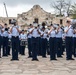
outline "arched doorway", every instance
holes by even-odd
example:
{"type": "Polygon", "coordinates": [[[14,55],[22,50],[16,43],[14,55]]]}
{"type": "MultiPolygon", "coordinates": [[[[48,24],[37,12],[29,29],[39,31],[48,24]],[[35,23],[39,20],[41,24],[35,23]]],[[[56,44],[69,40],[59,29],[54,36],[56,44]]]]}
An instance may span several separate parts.
{"type": "Polygon", "coordinates": [[[34,21],[36,23],[38,23],[38,18],[35,18],[34,21]]]}

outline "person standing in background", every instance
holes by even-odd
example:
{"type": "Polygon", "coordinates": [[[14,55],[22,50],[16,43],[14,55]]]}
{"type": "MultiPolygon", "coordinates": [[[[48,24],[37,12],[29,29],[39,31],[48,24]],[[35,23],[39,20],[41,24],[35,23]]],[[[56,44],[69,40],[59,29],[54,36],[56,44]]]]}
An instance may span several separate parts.
{"type": "Polygon", "coordinates": [[[22,43],[21,46],[21,55],[25,55],[25,48],[27,37],[27,36],[24,31],[23,29],[22,32],[20,35],[20,43],[22,43]]]}

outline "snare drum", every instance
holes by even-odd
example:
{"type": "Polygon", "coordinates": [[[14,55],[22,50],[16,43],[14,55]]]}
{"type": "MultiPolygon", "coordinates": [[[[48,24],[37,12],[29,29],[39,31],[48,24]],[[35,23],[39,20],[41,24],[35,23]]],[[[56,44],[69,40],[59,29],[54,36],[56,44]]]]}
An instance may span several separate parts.
{"type": "Polygon", "coordinates": [[[25,41],[24,39],[20,41],[20,46],[25,46],[26,44],[26,39],[25,41]]]}

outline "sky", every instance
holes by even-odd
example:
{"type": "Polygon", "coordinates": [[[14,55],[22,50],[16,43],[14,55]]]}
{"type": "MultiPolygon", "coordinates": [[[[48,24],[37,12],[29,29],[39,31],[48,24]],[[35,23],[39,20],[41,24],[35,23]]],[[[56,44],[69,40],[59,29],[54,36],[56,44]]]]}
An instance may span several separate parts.
{"type": "MultiPolygon", "coordinates": [[[[56,12],[55,11],[52,7],[51,5],[52,3],[53,2],[57,0],[0,0],[0,17],[6,17],[5,9],[3,3],[7,4],[6,5],[7,11],[8,13],[8,17],[17,17],[17,14],[21,14],[22,12],[26,12],[31,9],[34,5],[39,5],[46,11],[52,13],[56,12]]],[[[69,0],[72,1],[72,3],[76,2],[76,0],[69,0]]],[[[67,0],[67,1],[68,1],[68,0],[67,0]]]]}

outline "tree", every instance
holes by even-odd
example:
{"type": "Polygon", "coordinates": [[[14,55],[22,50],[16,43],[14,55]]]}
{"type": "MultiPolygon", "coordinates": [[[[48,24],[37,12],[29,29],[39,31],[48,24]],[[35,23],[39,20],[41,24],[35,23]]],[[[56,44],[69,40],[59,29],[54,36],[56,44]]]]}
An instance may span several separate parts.
{"type": "Polygon", "coordinates": [[[69,16],[71,8],[72,5],[70,0],[67,2],[65,2],[66,7],[65,5],[65,11],[67,14],[69,16]]]}
{"type": "Polygon", "coordinates": [[[74,3],[71,7],[71,14],[72,14],[74,19],[76,19],[76,3],[74,3]]]}
{"type": "Polygon", "coordinates": [[[52,3],[52,7],[57,11],[55,12],[59,14],[58,15],[62,16],[65,11],[69,16],[71,4],[71,1],[69,0],[70,1],[62,0],[57,0],[57,1],[52,3]]]}

